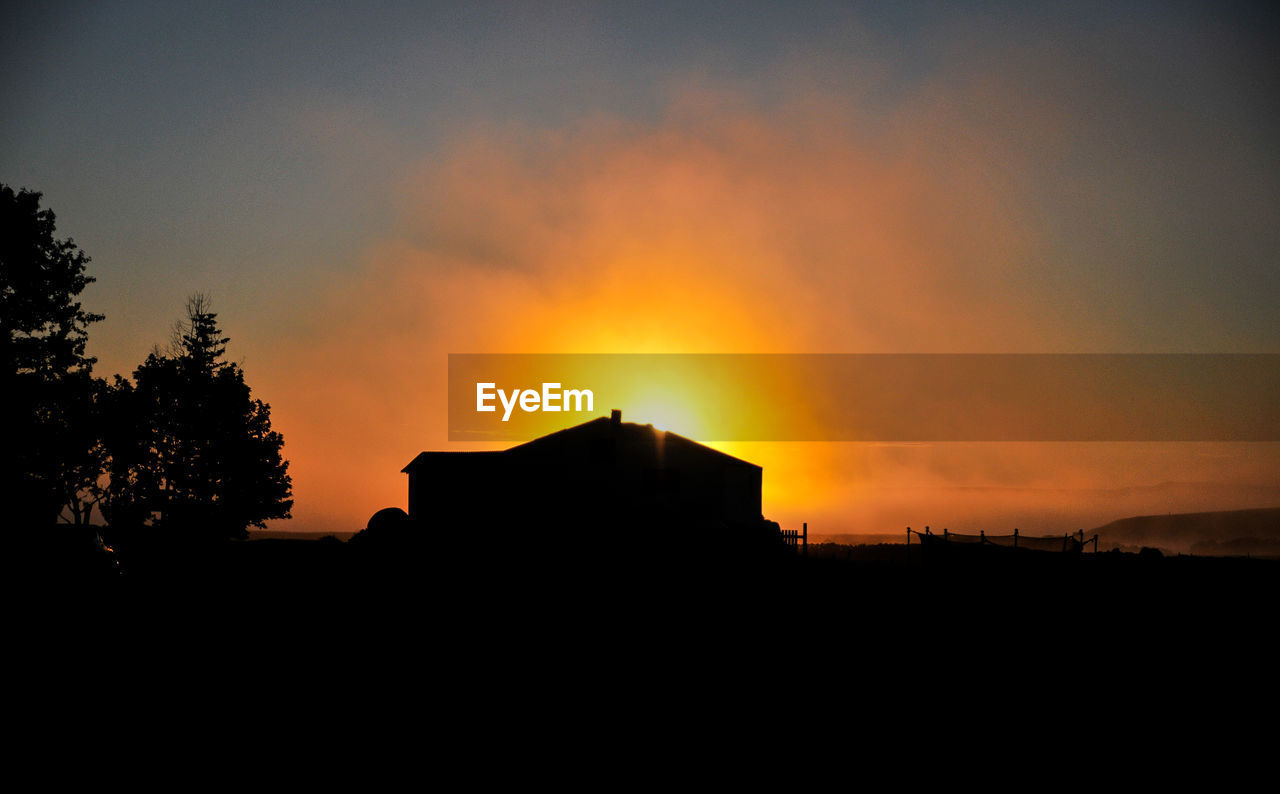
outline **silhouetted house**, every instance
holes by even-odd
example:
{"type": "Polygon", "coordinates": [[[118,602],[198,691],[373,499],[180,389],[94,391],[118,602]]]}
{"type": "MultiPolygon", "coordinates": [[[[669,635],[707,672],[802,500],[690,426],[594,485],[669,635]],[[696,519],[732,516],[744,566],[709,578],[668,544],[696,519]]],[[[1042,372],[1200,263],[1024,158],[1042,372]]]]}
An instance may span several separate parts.
{"type": "Polygon", "coordinates": [[[499,452],[422,452],[402,470],[409,475],[409,516],[424,527],[476,528],[514,536],[531,529],[641,527],[726,527],[761,523],[762,468],[683,437],[645,425],[622,422],[619,410],[609,418],[599,418],[499,452]]]}

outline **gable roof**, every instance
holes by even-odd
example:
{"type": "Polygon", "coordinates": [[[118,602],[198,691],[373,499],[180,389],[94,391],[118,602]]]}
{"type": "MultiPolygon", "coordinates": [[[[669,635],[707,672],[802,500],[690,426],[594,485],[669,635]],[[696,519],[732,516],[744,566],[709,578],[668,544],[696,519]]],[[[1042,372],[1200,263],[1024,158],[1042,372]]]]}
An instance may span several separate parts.
{"type": "Polygon", "coordinates": [[[580,424],[560,430],[504,450],[494,451],[478,451],[422,452],[403,468],[402,473],[425,464],[427,460],[441,461],[441,456],[467,456],[469,461],[484,456],[511,458],[536,457],[542,454],[550,455],[561,449],[592,443],[598,440],[612,440],[621,442],[642,450],[648,448],[674,450],[715,461],[720,465],[763,470],[760,466],[724,453],[675,433],[656,429],[650,424],[615,421],[609,417],[600,417],[580,424]]]}

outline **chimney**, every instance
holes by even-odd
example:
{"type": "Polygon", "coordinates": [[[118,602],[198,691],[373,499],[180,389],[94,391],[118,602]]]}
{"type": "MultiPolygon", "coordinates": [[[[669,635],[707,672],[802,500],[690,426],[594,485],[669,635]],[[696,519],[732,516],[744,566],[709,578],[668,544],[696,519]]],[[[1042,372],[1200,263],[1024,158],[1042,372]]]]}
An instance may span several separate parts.
{"type": "Polygon", "coordinates": [[[612,409],[610,418],[613,425],[620,425],[621,421],[621,411],[618,409],[612,409]]]}

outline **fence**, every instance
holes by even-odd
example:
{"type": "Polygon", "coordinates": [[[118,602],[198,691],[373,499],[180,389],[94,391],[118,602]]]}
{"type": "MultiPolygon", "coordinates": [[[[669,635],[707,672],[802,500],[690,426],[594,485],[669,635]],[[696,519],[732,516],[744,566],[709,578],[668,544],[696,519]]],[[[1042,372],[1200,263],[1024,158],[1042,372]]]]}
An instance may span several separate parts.
{"type": "Polygon", "coordinates": [[[802,531],[794,530],[786,530],[780,529],[779,534],[784,545],[792,549],[799,549],[803,554],[807,555],[807,522],[804,522],[802,531]]]}
{"type": "Polygon", "coordinates": [[[1010,548],[1060,552],[1082,552],[1086,545],[1093,543],[1093,553],[1097,552],[1098,534],[1086,539],[1082,528],[1076,534],[1065,533],[1061,536],[1031,536],[1021,535],[1018,529],[1014,529],[1012,534],[1000,535],[990,535],[981,530],[978,535],[951,532],[944,527],[941,535],[932,533],[927,525],[925,531],[921,532],[907,528],[907,545],[911,546],[913,534],[918,538],[917,543],[923,547],[935,544],[971,544],[997,546],[1010,548]]]}

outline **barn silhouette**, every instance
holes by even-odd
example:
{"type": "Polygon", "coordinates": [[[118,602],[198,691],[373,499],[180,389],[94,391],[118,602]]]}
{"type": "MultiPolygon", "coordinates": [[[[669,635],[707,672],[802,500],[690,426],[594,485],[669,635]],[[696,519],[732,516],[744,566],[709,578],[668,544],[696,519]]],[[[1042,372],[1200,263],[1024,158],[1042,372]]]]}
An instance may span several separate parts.
{"type": "Polygon", "coordinates": [[[620,410],[610,414],[501,451],[422,452],[401,470],[408,475],[408,514],[382,510],[375,517],[398,518],[422,536],[543,548],[563,536],[589,537],[594,542],[647,542],[652,545],[692,542],[701,539],[773,537],[777,525],[764,519],[761,512],[762,468],[674,433],[622,420],[620,410]]]}

